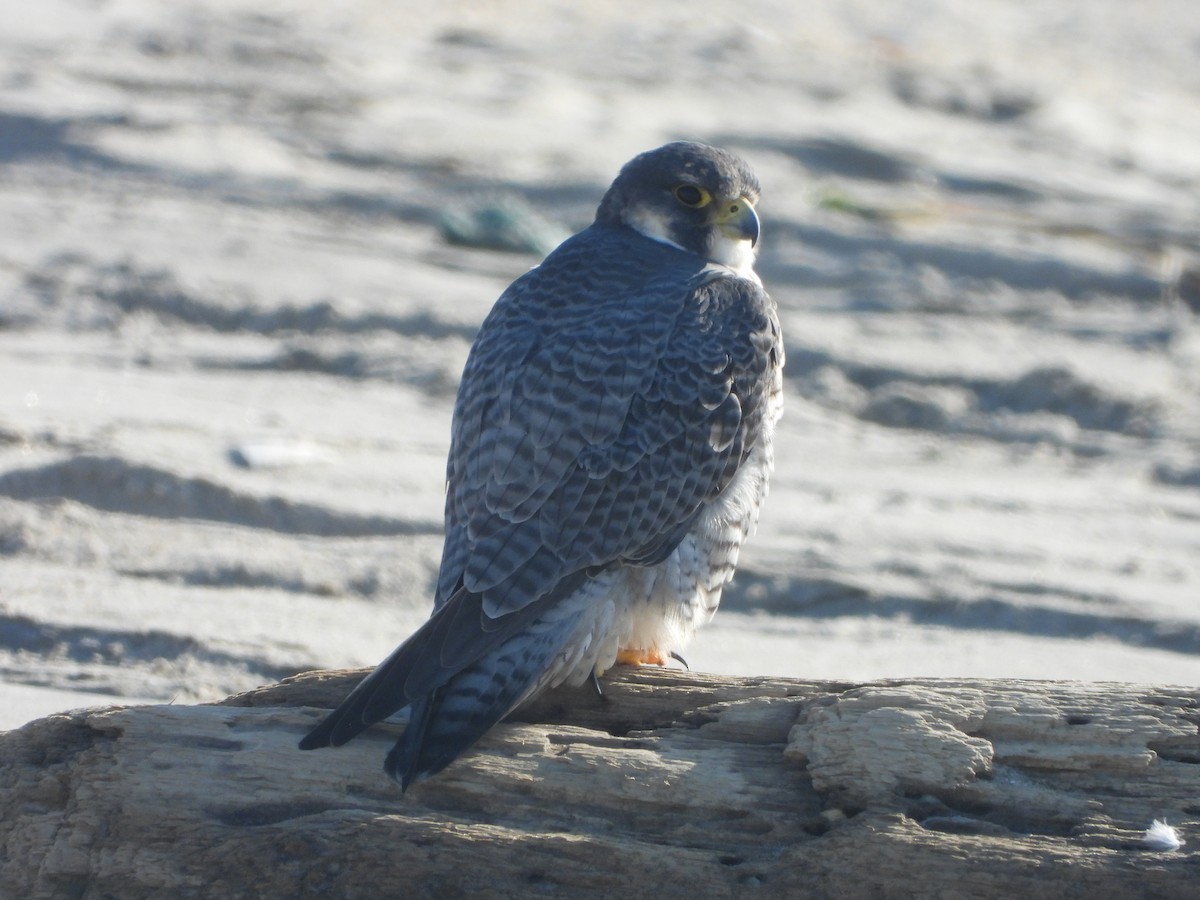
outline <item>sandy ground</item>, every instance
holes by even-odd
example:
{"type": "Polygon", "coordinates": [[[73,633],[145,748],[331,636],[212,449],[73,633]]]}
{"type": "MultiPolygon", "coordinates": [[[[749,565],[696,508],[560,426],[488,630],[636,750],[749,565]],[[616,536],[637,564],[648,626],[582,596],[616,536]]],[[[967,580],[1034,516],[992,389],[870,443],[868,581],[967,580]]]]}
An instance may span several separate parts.
{"type": "Polygon", "coordinates": [[[208,700],[308,668],[374,664],[427,615],[440,545],[442,479],[453,390],[477,325],[501,289],[539,256],[448,243],[443,225],[496,202],[526,204],[544,217],[546,241],[585,225],[615,170],[634,153],[680,136],[723,144],[750,159],[764,184],[761,275],[780,305],[787,345],[787,405],[769,507],[719,615],[686,654],[695,669],[836,679],[959,674],[1200,684],[1200,9],[1192,2],[904,2],[476,3],[49,0],[0,9],[0,728],[89,701],[208,700]]]}

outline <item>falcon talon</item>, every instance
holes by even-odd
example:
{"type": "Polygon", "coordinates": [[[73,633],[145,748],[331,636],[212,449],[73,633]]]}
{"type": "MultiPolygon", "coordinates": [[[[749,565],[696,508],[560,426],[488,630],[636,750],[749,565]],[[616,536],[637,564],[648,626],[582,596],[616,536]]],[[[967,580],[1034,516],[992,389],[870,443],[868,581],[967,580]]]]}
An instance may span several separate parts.
{"type": "Polygon", "coordinates": [[[599,679],[599,675],[596,669],[593,667],[590,677],[590,682],[597,696],[603,700],[607,700],[599,679]]]}
{"type": "Polygon", "coordinates": [[[690,666],[684,657],[675,651],[671,651],[669,654],[670,657],[681,664],[685,669],[690,671],[690,666]]]}
{"type": "Polygon", "coordinates": [[[602,696],[597,674],[617,662],[662,665],[679,654],[640,649],[682,645],[715,611],[744,541],[755,526],[773,465],[773,436],[782,408],[783,347],[776,309],[753,268],[760,235],[759,182],[746,163],[732,153],[697,143],[677,142],[640,154],[624,166],[602,198],[592,225],[565,241],[504,291],[481,326],[465,367],[454,410],[446,478],[445,541],[431,616],[299,743],[302,749],[339,746],[407,706],[410,723],[385,760],[385,771],[405,788],[443,770],[524,700],[558,684],[591,682],[602,696]]]}

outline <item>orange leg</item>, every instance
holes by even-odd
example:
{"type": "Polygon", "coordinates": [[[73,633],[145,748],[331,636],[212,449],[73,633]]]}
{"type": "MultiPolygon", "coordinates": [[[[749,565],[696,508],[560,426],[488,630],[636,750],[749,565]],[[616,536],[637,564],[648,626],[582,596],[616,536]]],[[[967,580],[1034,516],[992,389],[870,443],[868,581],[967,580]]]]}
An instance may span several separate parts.
{"type": "Polygon", "coordinates": [[[630,665],[653,665],[664,666],[667,658],[655,651],[631,648],[625,648],[618,651],[616,663],[630,665]]]}

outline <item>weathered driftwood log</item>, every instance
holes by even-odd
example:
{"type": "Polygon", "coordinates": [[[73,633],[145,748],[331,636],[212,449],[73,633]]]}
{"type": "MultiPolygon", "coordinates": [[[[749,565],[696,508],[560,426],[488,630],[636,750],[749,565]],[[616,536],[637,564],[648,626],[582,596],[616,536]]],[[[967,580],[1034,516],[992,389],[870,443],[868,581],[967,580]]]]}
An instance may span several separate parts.
{"type": "Polygon", "coordinates": [[[443,774],[402,794],[381,772],[382,758],[402,725],[382,725],[338,751],[299,752],[296,741],[363,673],[312,673],[213,705],[105,709],[51,716],[0,736],[2,780],[0,897],[60,897],[507,896],[837,896],[1196,897],[1200,886],[1200,691],[1180,688],[1000,681],[910,681],[855,685],[771,679],[732,679],[646,669],[615,671],[602,699],[585,690],[558,692],[529,707],[443,774]],[[1154,819],[1167,820],[1187,842],[1180,850],[1152,850],[1141,838],[1154,819]]]}

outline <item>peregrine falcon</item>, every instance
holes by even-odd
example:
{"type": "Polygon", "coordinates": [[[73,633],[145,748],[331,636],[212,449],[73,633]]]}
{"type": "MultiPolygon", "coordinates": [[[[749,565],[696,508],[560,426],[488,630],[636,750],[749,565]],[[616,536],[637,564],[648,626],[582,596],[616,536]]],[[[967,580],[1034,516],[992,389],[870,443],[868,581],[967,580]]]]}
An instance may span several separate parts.
{"type": "Polygon", "coordinates": [[[407,728],[386,759],[385,771],[404,788],[443,770],[521,702],[561,683],[581,684],[617,663],[663,664],[714,614],[747,534],[755,527],[773,463],[772,438],[782,407],[783,348],[776,309],[753,269],[759,183],[743,159],[701,143],[675,142],[642,154],[625,165],[600,202],[594,223],[562,244],[504,292],[486,318],[468,358],[454,410],[447,476],[444,547],[432,615],[300,743],[301,749],[338,746],[405,707],[411,707],[407,728]]]}

